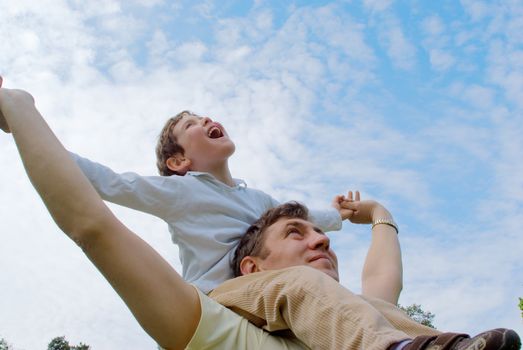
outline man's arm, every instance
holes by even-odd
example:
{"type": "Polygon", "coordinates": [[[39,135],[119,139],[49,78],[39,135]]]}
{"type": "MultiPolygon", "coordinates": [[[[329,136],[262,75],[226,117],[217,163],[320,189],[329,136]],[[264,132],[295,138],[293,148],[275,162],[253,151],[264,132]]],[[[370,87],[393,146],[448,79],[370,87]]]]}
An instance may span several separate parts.
{"type": "MultiPolygon", "coordinates": [[[[403,275],[401,253],[397,232],[395,228],[386,224],[377,224],[372,229],[372,234],[371,243],[367,254],[362,273],[362,295],[376,297],[396,305],[403,285],[403,275]]],[[[371,224],[380,219],[382,220],[393,221],[392,216],[388,210],[376,201],[360,201],[359,194],[357,191],[354,200],[352,197],[352,192],[350,192],[347,200],[340,201],[340,204],[344,209],[353,211],[349,219],[354,223],[371,224]]]]}
{"type": "MultiPolygon", "coordinates": [[[[183,349],[190,340],[197,326],[200,316],[200,305],[196,290],[185,282],[159,254],[116,219],[49,128],[35,107],[32,96],[23,91],[0,88],[0,128],[5,131],[12,133],[29,177],[59,227],[82,248],[84,252],[97,267],[120,295],[144,329],[165,349],[183,349]]],[[[0,87],[3,83],[0,76],[0,87]]]]}

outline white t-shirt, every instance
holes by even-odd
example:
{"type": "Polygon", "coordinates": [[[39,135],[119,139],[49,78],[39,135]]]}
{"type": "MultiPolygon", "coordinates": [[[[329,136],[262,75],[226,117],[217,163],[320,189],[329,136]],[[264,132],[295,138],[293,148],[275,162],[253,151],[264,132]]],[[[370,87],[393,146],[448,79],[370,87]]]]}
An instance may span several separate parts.
{"type": "Polygon", "coordinates": [[[299,350],[310,349],[294,337],[286,337],[273,335],[262,329],[255,326],[248,321],[202,293],[198,290],[202,313],[197,329],[185,350],[204,350],[208,349],[217,350],[221,349],[226,350],[299,350]]]}

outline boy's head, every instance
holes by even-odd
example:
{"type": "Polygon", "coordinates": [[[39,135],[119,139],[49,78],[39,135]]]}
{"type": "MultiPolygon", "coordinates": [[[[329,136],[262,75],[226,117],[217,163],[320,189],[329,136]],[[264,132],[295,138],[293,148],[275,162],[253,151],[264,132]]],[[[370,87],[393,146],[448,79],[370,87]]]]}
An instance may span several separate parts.
{"type": "Polygon", "coordinates": [[[214,122],[209,118],[199,116],[189,111],[183,111],[167,121],[162,130],[156,147],[157,165],[160,174],[164,176],[177,175],[184,175],[188,170],[209,172],[226,162],[228,158],[234,151],[234,143],[229,139],[225,130],[221,124],[214,122]]]}
{"type": "Polygon", "coordinates": [[[235,277],[255,272],[303,265],[312,267],[324,272],[338,281],[337,257],[330,247],[329,238],[317,227],[309,221],[307,208],[296,202],[289,202],[269,210],[260,217],[247,231],[242,237],[237,247],[231,264],[235,277]]]}

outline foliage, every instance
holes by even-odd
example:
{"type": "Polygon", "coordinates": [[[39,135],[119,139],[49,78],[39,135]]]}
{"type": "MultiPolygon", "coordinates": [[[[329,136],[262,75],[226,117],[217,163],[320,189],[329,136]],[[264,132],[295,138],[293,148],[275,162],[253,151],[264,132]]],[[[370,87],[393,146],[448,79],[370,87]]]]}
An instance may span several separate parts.
{"type": "Polygon", "coordinates": [[[80,345],[74,346],[70,349],[75,350],[90,350],[90,346],[82,343],[78,344],[80,345]]]}
{"type": "Polygon", "coordinates": [[[406,307],[399,305],[402,310],[407,313],[407,315],[417,322],[429,327],[436,329],[437,328],[433,325],[433,321],[436,315],[427,311],[422,310],[421,305],[417,304],[413,304],[406,307]]]}
{"type": "MultiPolygon", "coordinates": [[[[78,346],[71,346],[64,336],[60,337],[56,337],[52,339],[48,346],[47,350],[89,350],[91,349],[89,345],[80,342],[78,346]]],[[[4,338],[0,338],[0,350],[14,350],[14,348],[9,344],[7,342],[4,338]]]]}
{"type": "Polygon", "coordinates": [[[6,340],[2,338],[0,338],[0,350],[12,350],[12,347],[8,344],[6,340]]]}
{"type": "Polygon", "coordinates": [[[519,298],[519,307],[522,312],[521,315],[523,319],[523,298],[519,298]]]}
{"type": "Polygon", "coordinates": [[[71,348],[68,341],[66,340],[64,336],[60,336],[62,337],[57,337],[51,340],[51,341],[48,345],[48,350],[70,350],[71,348]]]}
{"type": "Polygon", "coordinates": [[[60,336],[62,337],[57,337],[51,340],[51,341],[48,346],[48,350],[89,350],[91,346],[81,343],[76,346],[71,346],[64,336],[60,336]]]}

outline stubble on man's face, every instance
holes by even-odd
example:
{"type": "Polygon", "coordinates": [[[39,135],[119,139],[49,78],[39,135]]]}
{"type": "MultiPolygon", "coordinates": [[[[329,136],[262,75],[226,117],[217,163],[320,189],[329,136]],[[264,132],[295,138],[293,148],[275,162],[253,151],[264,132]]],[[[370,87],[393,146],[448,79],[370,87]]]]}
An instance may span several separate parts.
{"type": "Polygon", "coordinates": [[[337,258],[334,252],[330,247],[330,240],[322,231],[309,221],[301,219],[291,218],[281,218],[265,230],[264,251],[267,253],[265,259],[259,259],[260,268],[263,270],[269,270],[280,269],[295,266],[309,266],[324,272],[338,281],[339,279],[337,258]]]}

